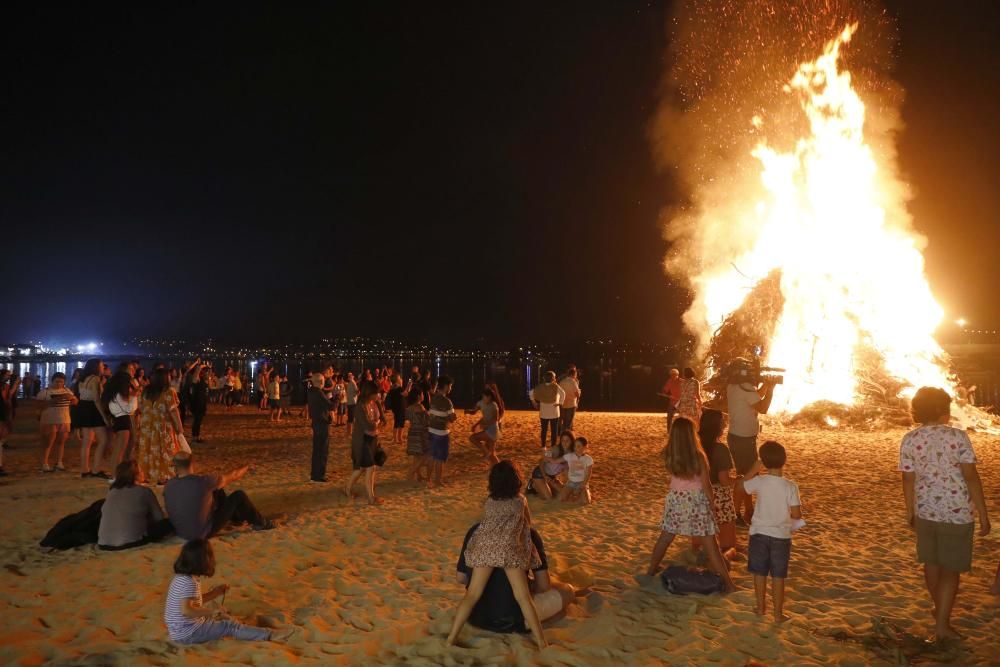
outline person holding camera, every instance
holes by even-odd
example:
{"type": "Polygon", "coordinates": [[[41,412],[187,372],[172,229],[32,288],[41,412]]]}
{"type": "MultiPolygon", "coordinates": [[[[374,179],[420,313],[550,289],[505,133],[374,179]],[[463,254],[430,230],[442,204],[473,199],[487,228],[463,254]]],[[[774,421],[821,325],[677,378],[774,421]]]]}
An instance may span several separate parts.
{"type": "MultiPolygon", "coordinates": [[[[730,425],[727,437],[727,443],[731,451],[737,472],[740,476],[746,475],[757,463],[758,455],[756,442],[759,431],[759,415],[767,413],[772,402],[775,382],[772,378],[734,374],[727,385],[727,399],[730,425]]],[[[734,489],[734,500],[737,516],[742,518],[749,526],[753,513],[753,504],[752,497],[744,492],[738,484],[734,489]],[[746,512],[741,514],[741,509],[746,506],[746,512]]]]}

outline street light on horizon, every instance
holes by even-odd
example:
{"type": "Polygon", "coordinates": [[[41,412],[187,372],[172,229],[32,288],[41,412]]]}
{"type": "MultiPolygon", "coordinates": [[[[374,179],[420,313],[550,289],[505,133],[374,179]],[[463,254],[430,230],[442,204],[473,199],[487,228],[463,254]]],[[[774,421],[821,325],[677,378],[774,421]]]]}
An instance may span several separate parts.
{"type": "Polygon", "coordinates": [[[967,326],[968,322],[964,317],[959,317],[955,322],[955,323],[958,327],[963,329],[967,326]]]}

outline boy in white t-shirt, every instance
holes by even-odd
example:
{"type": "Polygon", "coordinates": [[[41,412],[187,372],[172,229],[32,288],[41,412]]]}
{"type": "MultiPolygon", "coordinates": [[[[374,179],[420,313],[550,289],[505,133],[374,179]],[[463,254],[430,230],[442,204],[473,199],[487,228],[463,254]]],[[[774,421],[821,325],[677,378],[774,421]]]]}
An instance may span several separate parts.
{"type": "Polygon", "coordinates": [[[798,487],[795,483],[782,477],[782,470],[786,461],[785,447],[774,441],[767,441],[760,447],[759,457],[766,470],[762,475],[759,466],[752,467],[738,483],[746,493],[755,495],[757,502],[749,530],[748,571],[754,575],[754,586],[756,597],[755,613],[762,616],[765,612],[766,587],[768,575],[772,578],[773,607],[775,622],[781,623],[788,619],[783,610],[785,577],[787,578],[791,547],[791,533],[803,525],[798,487]]]}
{"type": "Polygon", "coordinates": [[[589,487],[589,481],[592,473],[593,459],[587,454],[588,442],[585,437],[579,437],[574,440],[572,451],[564,454],[563,460],[567,465],[568,481],[560,492],[559,500],[569,502],[581,502],[588,505],[592,499],[589,487]]]}

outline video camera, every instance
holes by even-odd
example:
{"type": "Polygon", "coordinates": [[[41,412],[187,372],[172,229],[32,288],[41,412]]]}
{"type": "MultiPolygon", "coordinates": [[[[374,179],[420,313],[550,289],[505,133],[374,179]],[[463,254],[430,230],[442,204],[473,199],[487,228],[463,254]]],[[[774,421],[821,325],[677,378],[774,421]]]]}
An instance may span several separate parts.
{"type": "Polygon", "coordinates": [[[743,384],[748,383],[756,386],[762,383],[776,384],[783,384],[784,378],[783,374],[787,369],[773,367],[761,366],[759,359],[750,360],[738,358],[728,364],[726,373],[729,384],[743,384]]]}

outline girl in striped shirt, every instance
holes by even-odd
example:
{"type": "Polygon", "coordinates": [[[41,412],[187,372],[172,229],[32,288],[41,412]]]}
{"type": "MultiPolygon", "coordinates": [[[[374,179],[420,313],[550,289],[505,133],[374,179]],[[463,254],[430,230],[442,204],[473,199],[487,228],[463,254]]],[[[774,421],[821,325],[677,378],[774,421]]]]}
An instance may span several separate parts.
{"type": "Polygon", "coordinates": [[[285,640],[287,636],[275,637],[271,630],[240,624],[226,617],[223,612],[203,607],[204,603],[224,595],[229,588],[228,584],[221,584],[202,594],[200,577],[212,577],[215,571],[215,560],[213,551],[208,541],[204,539],[188,541],[182,548],[174,567],[175,574],[170,585],[165,606],[164,617],[170,639],[181,644],[197,644],[227,637],[250,641],[285,640]]]}

